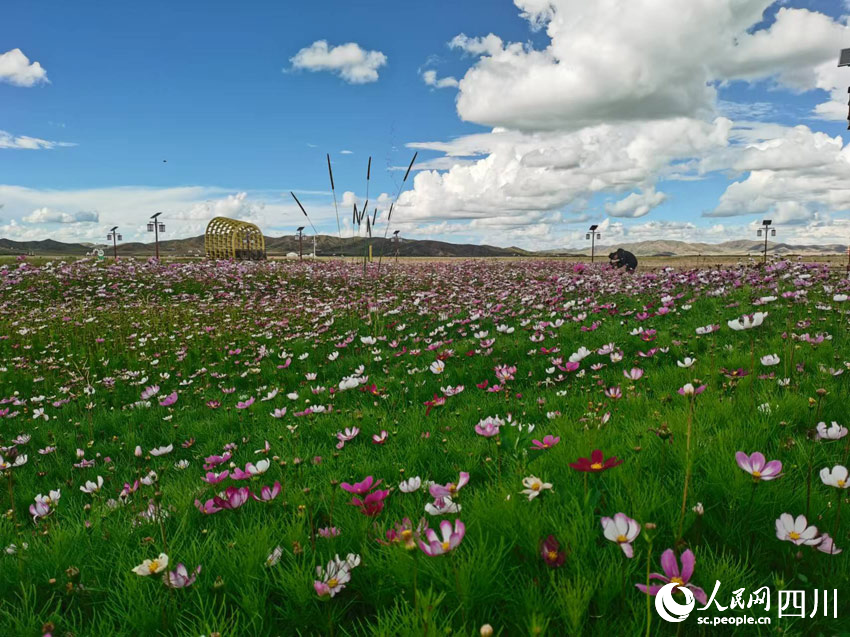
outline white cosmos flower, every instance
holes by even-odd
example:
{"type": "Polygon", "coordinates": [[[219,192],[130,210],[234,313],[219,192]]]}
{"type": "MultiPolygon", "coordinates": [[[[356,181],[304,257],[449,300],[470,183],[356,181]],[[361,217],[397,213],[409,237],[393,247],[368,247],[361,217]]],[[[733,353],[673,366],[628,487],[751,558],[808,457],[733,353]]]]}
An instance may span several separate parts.
{"type": "Polygon", "coordinates": [[[441,360],[438,359],[431,363],[429,368],[432,373],[436,374],[440,374],[444,371],[445,367],[445,363],[441,360]]]}
{"type": "Polygon", "coordinates": [[[780,363],[780,358],[775,354],[771,354],[760,357],[760,360],[763,366],[774,366],[780,363]]]}
{"type": "Polygon", "coordinates": [[[169,559],[167,555],[162,552],[158,557],[152,560],[144,560],[142,564],[135,567],[132,571],[141,576],[146,576],[159,573],[166,569],[168,565],[169,559]]]}
{"type": "Polygon", "coordinates": [[[166,446],[162,446],[152,449],[148,452],[153,456],[160,456],[165,455],[173,451],[173,445],[169,444],[171,445],[166,446]]]}
{"type": "Polygon", "coordinates": [[[681,361],[677,361],[678,367],[683,368],[691,368],[696,361],[697,360],[693,358],[687,357],[681,361]]]}
{"type": "Polygon", "coordinates": [[[462,508],[460,504],[453,502],[450,496],[445,496],[445,497],[435,499],[433,503],[427,503],[425,506],[425,511],[430,515],[435,516],[453,513],[459,513],[462,508]]]}
{"type": "Polygon", "coordinates": [[[848,469],[841,465],[837,465],[830,469],[825,467],[820,472],[820,476],[823,483],[828,486],[832,486],[837,488],[844,489],[850,488],[850,481],[848,481],[848,469]]]}
{"type": "Polygon", "coordinates": [[[828,428],[825,422],[819,422],[816,428],[817,434],[816,438],[819,440],[837,440],[844,437],[848,434],[848,429],[838,424],[834,420],[828,428]]]}
{"type": "Polygon", "coordinates": [[[103,478],[97,475],[96,482],[90,481],[86,481],[85,485],[80,487],[81,491],[88,494],[92,494],[100,491],[103,485],[103,478]]]}
{"type": "Polygon", "coordinates": [[[248,471],[251,475],[259,475],[267,471],[270,465],[270,461],[267,459],[263,459],[258,461],[254,466],[250,462],[246,467],[248,471]]]}
{"type": "Polygon", "coordinates": [[[529,476],[522,479],[523,486],[526,488],[520,492],[527,496],[529,501],[533,500],[545,490],[552,488],[553,484],[544,482],[540,479],[534,476],[529,476]]]}
{"type": "Polygon", "coordinates": [[[361,343],[365,344],[366,345],[374,345],[377,341],[376,337],[370,336],[363,336],[365,337],[360,337],[361,343]]]}
{"type": "Polygon", "coordinates": [[[784,513],[776,521],[776,534],[778,539],[791,542],[798,546],[803,544],[812,545],[817,545],[822,541],[822,537],[818,535],[818,531],[817,527],[809,525],[805,516],[801,514],[794,518],[789,513],[784,513]]]}
{"type": "Polygon", "coordinates": [[[399,490],[405,493],[411,493],[416,491],[420,488],[421,484],[421,478],[417,476],[404,481],[399,484],[399,490]]]}
{"type": "Polygon", "coordinates": [[[844,302],[848,300],[848,295],[846,294],[837,294],[833,296],[833,301],[836,302],[844,302]]]}
{"type": "Polygon", "coordinates": [[[754,328],[760,326],[768,315],[768,312],[755,312],[752,316],[744,315],[736,319],[728,321],[727,324],[733,330],[737,331],[754,328]]]}
{"type": "Polygon", "coordinates": [[[271,567],[277,564],[282,556],[283,550],[281,546],[276,546],[272,551],[267,558],[266,563],[267,567],[271,567]]]}

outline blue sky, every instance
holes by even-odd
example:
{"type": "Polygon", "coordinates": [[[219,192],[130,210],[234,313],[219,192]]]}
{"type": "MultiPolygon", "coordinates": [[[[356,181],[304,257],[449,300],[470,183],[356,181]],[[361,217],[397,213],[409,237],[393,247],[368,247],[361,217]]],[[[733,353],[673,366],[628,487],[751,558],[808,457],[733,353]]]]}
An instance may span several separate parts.
{"type": "MultiPolygon", "coordinates": [[[[746,0],[762,18],[730,26],[719,34],[730,39],[765,34],[744,52],[705,43],[705,56],[717,65],[688,90],[709,84],[715,91],[671,107],[671,84],[704,69],[692,59],[670,80],[649,43],[633,43],[582,81],[601,83],[574,105],[568,97],[546,96],[574,80],[571,69],[597,62],[568,49],[584,31],[598,31],[595,41],[604,55],[607,36],[616,49],[629,19],[612,0],[586,10],[572,0],[556,0],[545,14],[541,0],[439,0],[430,3],[368,2],[274,2],[18,3],[4,8],[0,31],[0,55],[18,49],[47,76],[27,87],[0,68],[0,236],[90,240],[118,222],[128,238],[147,238],[141,230],[146,205],[163,207],[177,234],[196,234],[210,215],[223,212],[258,221],[269,234],[287,232],[301,221],[284,192],[299,191],[322,232],[337,232],[328,186],[324,153],[331,153],[338,192],[353,191],[347,200],[365,197],[366,157],[373,156],[371,198],[383,192],[382,208],[392,200],[415,143],[438,143],[420,149],[421,166],[439,169],[432,179],[411,180],[397,218],[405,235],[518,245],[577,244],[588,221],[603,222],[613,238],[625,241],[656,233],[683,238],[730,238],[764,214],[785,215],[791,236],[804,241],[844,230],[847,214],[844,195],[831,202],[818,195],[810,166],[793,166],[795,183],[779,189],[788,166],[771,164],[770,195],[757,210],[717,219],[709,217],[734,181],[757,187],[736,153],[756,144],[784,143],[785,156],[807,155],[800,144],[813,146],[817,167],[839,170],[847,122],[814,111],[840,93],[839,83],[823,70],[842,42],[850,47],[843,6],[835,2],[774,2],[746,0]],[[611,155],[628,154],[659,137],[645,122],[687,117],[683,134],[707,137],[657,164],[642,157],[624,171],[579,137],[609,126],[611,155]],[[374,81],[350,82],[336,69],[295,69],[291,58],[320,40],[332,47],[349,43],[385,57],[374,81]],[[564,152],[579,154],[581,169],[552,176],[553,166],[538,165],[528,174],[529,156],[564,152]],[[644,56],[644,84],[614,83],[618,59],[644,56]],[[614,206],[630,194],[653,201],[645,215],[614,206]],[[706,141],[718,115],[735,123],[725,140],[706,141]],[[699,161],[714,168],[670,177],[670,164],[699,161]],[[462,83],[437,89],[423,81],[427,70],[462,83]],[[497,35],[498,48],[471,41],[448,46],[461,33],[473,38],[497,35]],[[733,132],[750,120],[762,124],[755,135],[742,141],[733,132]],[[519,86],[526,71],[547,76],[547,84],[519,86]],[[795,36],[796,25],[811,32],[808,20],[823,30],[823,37],[795,36]],[[646,113],[632,120],[628,105],[647,98],[646,113]],[[787,140],[797,125],[806,126],[807,139],[787,140]],[[841,141],[824,150],[816,133],[841,141]],[[469,151],[469,135],[478,135],[481,148],[469,151]],[[771,30],[781,10],[787,28],[771,30]],[[21,138],[45,141],[33,149],[21,138]]],[[[715,9],[703,0],[693,16],[641,28],[680,32],[676,45],[693,42],[693,23],[712,19],[715,9]]],[[[670,66],[686,51],[669,48],[670,66]]]]}

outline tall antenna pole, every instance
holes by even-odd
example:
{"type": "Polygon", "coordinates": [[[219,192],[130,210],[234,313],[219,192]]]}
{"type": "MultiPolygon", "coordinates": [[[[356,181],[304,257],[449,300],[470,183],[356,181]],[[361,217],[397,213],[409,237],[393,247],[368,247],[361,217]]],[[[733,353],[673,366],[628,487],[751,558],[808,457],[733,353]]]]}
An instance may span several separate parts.
{"type": "Polygon", "coordinates": [[[334,204],[336,214],[338,229],[338,236],[341,240],[341,228],[337,200],[335,193],[334,181],[332,171],[331,163],[329,154],[327,154],[327,159],[328,169],[331,187],[333,196],[334,204]]]}

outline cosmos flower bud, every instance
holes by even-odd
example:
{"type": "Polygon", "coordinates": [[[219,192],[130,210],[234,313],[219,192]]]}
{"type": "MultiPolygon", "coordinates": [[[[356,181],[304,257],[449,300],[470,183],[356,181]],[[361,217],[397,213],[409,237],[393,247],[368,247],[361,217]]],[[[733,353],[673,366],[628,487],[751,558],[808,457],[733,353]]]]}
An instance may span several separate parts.
{"type": "Polygon", "coordinates": [[[483,624],[480,629],[480,633],[481,637],[490,637],[494,634],[494,630],[490,624],[483,624]]]}
{"type": "Polygon", "coordinates": [[[137,445],[135,449],[134,454],[137,457],[142,457],[143,453],[141,446],[139,446],[137,445]]]}

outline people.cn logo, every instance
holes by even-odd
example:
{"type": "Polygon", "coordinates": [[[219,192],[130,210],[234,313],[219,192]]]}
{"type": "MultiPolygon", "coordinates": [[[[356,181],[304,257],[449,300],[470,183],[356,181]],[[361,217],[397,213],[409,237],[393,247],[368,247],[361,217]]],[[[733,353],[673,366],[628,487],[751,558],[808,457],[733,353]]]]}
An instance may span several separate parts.
{"type": "Polygon", "coordinates": [[[675,582],[666,583],[658,592],[655,601],[655,607],[657,612],[661,618],[669,622],[675,623],[685,621],[695,606],[695,599],[693,593],[685,587],[681,587],[675,582]],[[684,595],[686,600],[684,604],[680,604],[673,599],[673,595],[677,587],[684,595]]]}

